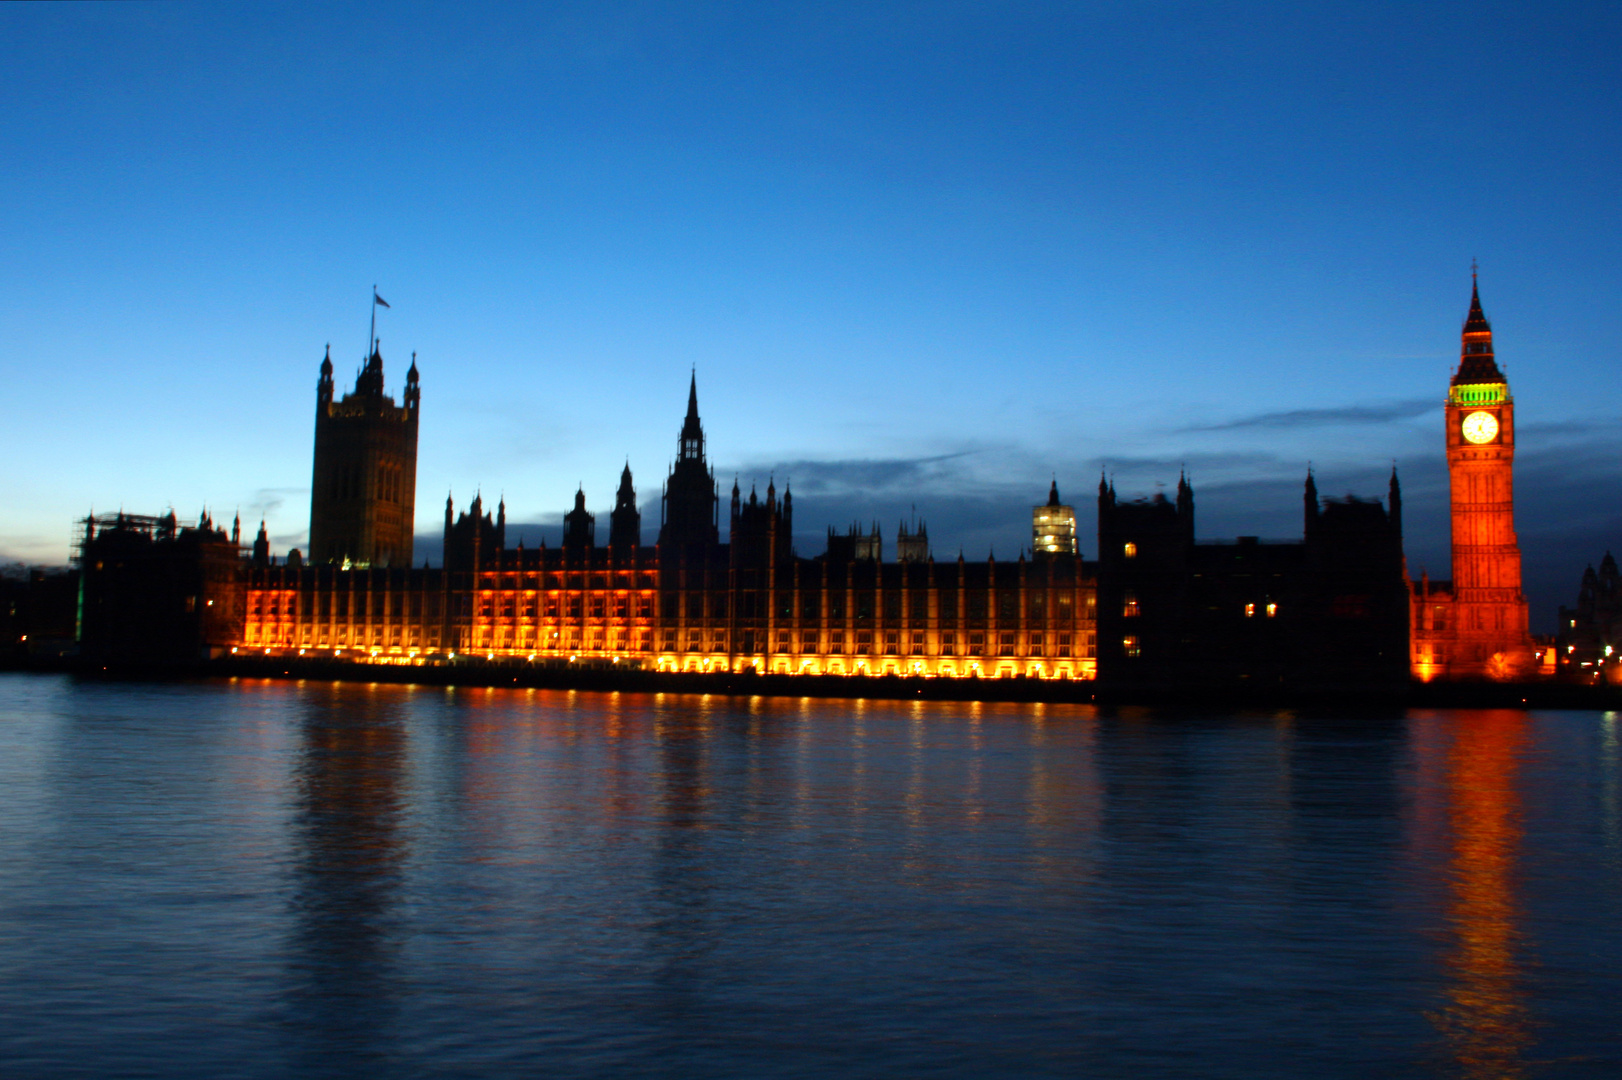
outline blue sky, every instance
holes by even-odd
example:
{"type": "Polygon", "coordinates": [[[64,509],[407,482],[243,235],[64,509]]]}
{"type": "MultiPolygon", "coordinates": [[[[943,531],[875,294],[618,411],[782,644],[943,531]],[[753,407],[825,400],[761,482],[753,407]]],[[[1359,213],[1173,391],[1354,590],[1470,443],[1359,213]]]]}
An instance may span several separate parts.
{"type": "Polygon", "coordinates": [[[718,476],[794,482],[802,554],[816,554],[825,525],[922,514],[939,556],[1016,555],[1051,476],[1083,513],[1084,553],[1093,552],[1091,494],[1106,465],[1123,493],[1152,493],[1186,465],[1198,491],[1201,536],[1299,534],[1299,485],[1310,460],[1326,494],[1381,494],[1393,460],[1404,475],[1410,565],[1447,573],[1441,402],[1457,355],[1473,257],[1519,412],[1518,512],[1535,624],[1546,627],[1587,563],[1622,541],[1622,473],[1612,321],[1619,300],[1622,12],[1614,5],[986,4],[8,6],[0,9],[0,369],[1,561],[63,562],[73,519],[90,508],[267,518],[279,551],[304,542],[316,371],[328,341],[342,380],[359,365],[372,283],[392,305],[378,324],[392,390],[417,351],[423,384],[418,531],[437,531],[446,493],[506,495],[510,517],[553,535],[578,483],[601,512],[628,457],[652,532],[693,366],[718,476]]]}

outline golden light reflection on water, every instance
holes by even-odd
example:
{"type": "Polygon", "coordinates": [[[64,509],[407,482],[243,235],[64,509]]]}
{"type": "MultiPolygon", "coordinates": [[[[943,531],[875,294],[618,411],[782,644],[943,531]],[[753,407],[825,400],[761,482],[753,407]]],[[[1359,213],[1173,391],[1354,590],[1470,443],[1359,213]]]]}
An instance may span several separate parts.
{"type": "MultiPolygon", "coordinates": [[[[928,715],[916,707],[908,721],[908,779],[903,805],[905,818],[910,829],[917,830],[925,824],[924,811],[925,787],[924,754],[928,715]]],[[[914,838],[909,841],[909,851],[917,851],[918,845],[914,838]]]]}
{"type": "Polygon", "coordinates": [[[1601,789],[1601,826],[1606,856],[1614,867],[1622,853],[1622,811],[1622,785],[1618,778],[1619,756],[1619,713],[1607,710],[1601,717],[1600,785],[1601,789]]]}
{"type": "Polygon", "coordinates": [[[1447,754],[1445,788],[1452,845],[1447,878],[1448,893],[1447,920],[1453,940],[1443,958],[1447,978],[1445,1007],[1431,1017],[1462,1076],[1506,1080],[1526,1075],[1524,1052],[1534,1037],[1520,957],[1522,914],[1516,894],[1517,868],[1523,834],[1517,780],[1519,758],[1527,743],[1527,714],[1499,709],[1459,717],[1447,754]]]}
{"type": "Polygon", "coordinates": [[[983,708],[977,707],[970,711],[968,730],[971,753],[968,764],[969,775],[964,787],[963,809],[968,829],[974,832],[981,824],[985,809],[983,782],[985,744],[982,723],[983,708]]]}

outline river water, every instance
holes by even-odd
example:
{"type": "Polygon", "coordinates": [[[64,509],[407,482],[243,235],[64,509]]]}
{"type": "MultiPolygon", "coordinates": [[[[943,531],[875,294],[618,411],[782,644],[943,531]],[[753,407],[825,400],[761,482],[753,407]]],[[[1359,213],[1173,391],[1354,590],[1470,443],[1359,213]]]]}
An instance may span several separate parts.
{"type": "Polygon", "coordinates": [[[581,1076],[1622,1077],[1622,715],[1592,712],[1446,711],[1344,716],[438,688],[247,681],[137,685],[0,675],[0,1076],[581,1076]]]}

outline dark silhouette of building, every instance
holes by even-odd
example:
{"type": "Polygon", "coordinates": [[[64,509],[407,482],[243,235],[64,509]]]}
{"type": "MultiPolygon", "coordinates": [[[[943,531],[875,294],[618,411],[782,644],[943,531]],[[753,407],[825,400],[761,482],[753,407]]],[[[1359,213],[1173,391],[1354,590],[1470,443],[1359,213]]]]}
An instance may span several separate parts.
{"type": "Polygon", "coordinates": [[[483,510],[482,495],[477,493],[468,510],[453,518],[453,500],[449,494],[446,501],[444,540],[442,552],[442,566],[449,571],[473,570],[482,564],[486,556],[502,550],[505,546],[505,499],[499,501],[495,518],[483,510]]]}
{"type": "Polygon", "coordinates": [[[80,632],[81,655],[92,663],[137,667],[188,664],[230,651],[245,637],[244,603],[249,566],[234,538],[216,527],[206,511],[195,527],[180,527],[172,512],[161,518],[124,515],[84,518],[77,556],[83,581],[80,632]]]}
{"type": "Polygon", "coordinates": [[[614,509],[610,516],[610,547],[623,555],[639,547],[641,542],[641,516],[636,504],[636,494],[628,461],[622,472],[614,509]]]}
{"type": "Polygon", "coordinates": [[[1180,476],[1175,503],[1163,496],[1122,502],[1111,484],[1101,479],[1098,500],[1097,663],[1101,685],[1149,690],[1206,688],[1324,690],[1399,687],[1407,681],[1407,600],[1400,529],[1400,492],[1393,472],[1389,510],[1375,500],[1320,501],[1310,472],[1305,487],[1304,539],[1267,542],[1249,536],[1230,542],[1196,542],[1193,485],[1180,476]]]}
{"type": "Polygon", "coordinates": [[[414,353],[400,406],[384,392],[383,360],[376,345],[357,376],[354,391],[335,402],[331,350],[321,364],[314,439],[309,558],[310,563],[385,567],[410,565],[412,549],[420,390],[414,353]]]}
{"type": "Polygon", "coordinates": [[[564,515],[563,545],[567,551],[579,551],[595,547],[595,516],[587,511],[582,487],[576,493],[573,510],[564,515]]]}
{"type": "Polygon", "coordinates": [[[77,619],[81,577],[77,568],[62,569],[30,568],[15,574],[0,574],[0,662],[55,659],[70,655],[77,650],[77,619]]]}
{"type": "Polygon", "coordinates": [[[1622,577],[1612,553],[1607,550],[1597,572],[1592,564],[1586,567],[1580,583],[1575,607],[1559,608],[1559,627],[1556,642],[1556,660],[1561,677],[1582,682],[1622,682],[1622,577]]]}
{"type": "Polygon", "coordinates": [[[270,552],[270,544],[264,520],[262,519],[258,533],[253,543],[250,556],[252,564],[256,566],[269,566],[271,557],[270,552]]]}

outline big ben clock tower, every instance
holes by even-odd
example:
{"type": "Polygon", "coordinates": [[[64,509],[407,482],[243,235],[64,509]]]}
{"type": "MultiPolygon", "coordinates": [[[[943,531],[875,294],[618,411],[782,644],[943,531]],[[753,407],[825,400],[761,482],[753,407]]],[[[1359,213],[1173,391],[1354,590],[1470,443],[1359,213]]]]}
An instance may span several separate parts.
{"type": "Polygon", "coordinates": [[[1473,280],[1471,307],[1463,330],[1461,360],[1451,383],[1445,414],[1451,498],[1452,590],[1447,667],[1451,676],[1504,678],[1520,674],[1531,659],[1526,602],[1521,590],[1521,558],[1514,526],[1512,469],[1515,444],[1514,404],[1505,378],[1495,362],[1491,327],[1485,318],[1473,280]]]}

